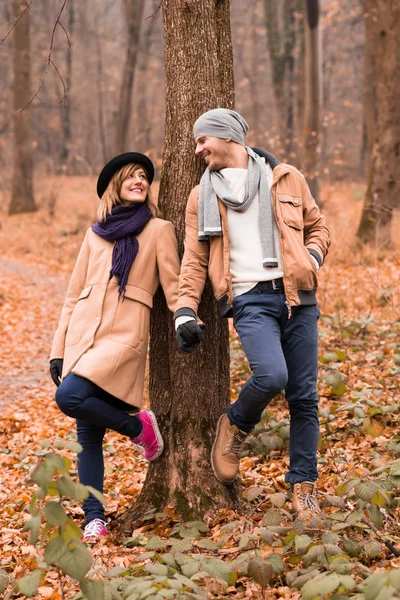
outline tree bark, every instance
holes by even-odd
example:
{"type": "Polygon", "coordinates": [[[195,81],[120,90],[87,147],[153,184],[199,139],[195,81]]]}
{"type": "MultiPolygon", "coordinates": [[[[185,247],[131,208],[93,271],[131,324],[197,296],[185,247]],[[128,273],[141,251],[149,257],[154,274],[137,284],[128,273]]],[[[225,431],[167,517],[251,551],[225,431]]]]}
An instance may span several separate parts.
{"type": "Polygon", "coordinates": [[[378,46],[381,53],[380,72],[377,89],[377,117],[375,138],[368,176],[368,184],[364,207],[358,231],[358,236],[361,241],[372,244],[379,248],[392,246],[391,230],[393,211],[400,207],[400,183],[399,179],[400,149],[400,108],[398,100],[400,96],[400,47],[398,43],[400,32],[400,3],[388,0],[380,0],[377,5],[378,9],[379,39],[378,46]]]}
{"type": "MultiPolygon", "coordinates": [[[[72,45],[67,48],[66,61],[66,67],[65,84],[67,92],[67,96],[65,100],[65,104],[62,108],[62,144],[60,160],[61,166],[65,170],[67,169],[70,152],[71,134],[71,104],[72,66],[72,45]]],[[[74,12],[74,0],[69,0],[67,7],[68,7],[68,35],[70,39],[73,37],[75,10],[74,12]]]]}
{"type": "Polygon", "coordinates": [[[308,180],[309,186],[312,194],[317,203],[319,203],[319,192],[320,158],[319,159],[321,125],[320,121],[321,87],[322,76],[321,72],[320,49],[320,27],[319,23],[320,17],[319,0],[306,0],[305,37],[305,71],[306,81],[304,114],[305,112],[304,141],[302,167],[308,180]]]}
{"type": "Polygon", "coordinates": [[[305,17],[304,2],[300,1],[301,9],[299,12],[300,17],[297,23],[296,37],[297,41],[296,46],[297,55],[294,67],[294,84],[295,106],[295,120],[296,146],[295,150],[296,154],[296,165],[299,169],[302,165],[303,157],[304,132],[305,112],[304,113],[305,98],[305,17]]]}
{"type": "MultiPolygon", "coordinates": [[[[13,31],[13,70],[14,74],[13,93],[14,155],[14,165],[13,169],[11,202],[9,208],[9,215],[14,214],[37,211],[34,199],[33,182],[32,135],[31,113],[29,108],[21,112],[31,100],[30,38],[30,16],[28,8],[20,19],[13,31]]],[[[13,15],[16,20],[24,8],[19,0],[13,0],[13,15]]]]}
{"type": "Polygon", "coordinates": [[[124,0],[125,14],[127,29],[127,51],[122,76],[119,104],[116,126],[115,154],[124,152],[127,148],[127,140],[129,129],[130,118],[132,107],[132,95],[139,43],[139,39],[143,16],[144,0],[124,0]]]}
{"type": "Polygon", "coordinates": [[[152,49],[154,29],[157,23],[157,7],[159,0],[153,3],[152,10],[152,14],[146,19],[147,23],[142,38],[140,45],[141,51],[141,64],[138,65],[141,84],[141,88],[140,95],[137,107],[137,122],[139,126],[136,139],[146,151],[151,148],[151,133],[153,125],[151,121],[151,111],[149,105],[151,102],[151,91],[149,83],[150,73],[150,53],[152,49]]]}
{"type": "Polygon", "coordinates": [[[288,158],[293,149],[294,135],[294,100],[293,87],[294,53],[296,42],[296,23],[295,14],[298,9],[299,0],[284,0],[283,5],[273,0],[264,0],[264,10],[268,44],[272,70],[272,82],[278,126],[278,131],[285,157],[288,158]]]}
{"type": "MultiPolygon", "coordinates": [[[[150,375],[150,393],[151,405],[157,416],[165,442],[165,449],[161,458],[150,465],[141,495],[127,516],[123,530],[127,532],[133,520],[152,507],[160,510],[168,504],[184,519],[210,518],[216,509],[232,506],[237,500],[237,486],[225,487],[214,478],[210,464],[210,453],[218,417],[227,410],[229,402],[229,341],[227,320],[220,319],[210,284],[207,284],[198,313],[206,324],[206,339],[193,354],[185,355],[177,351],[172,322],[161,293],[156,296],[151,320],[150,375]]],[[[159,204],[165,218],[172,221],[176,228],[180,251],[183,246],[186,201],[191,190],[199,181],[203,167],[194,156],[193,124],[197,117],[207,110],[217,107],[233,108],[234,102],[233,67],[229,17],[230,1],[218,2],[214,0],[162,0],[165,48],[166,94],[166,130],[159,204]]]]}
{"type": "Polygon", "coordinates": [[[103,66],[102,47],[100,38],[103,33],[98,24],[97,16],[95,14],[95,36],[96,58],[96,82],[97,108],[97,119],[99,130],[99,135],[102,158],[102,162],[105,164],[111,157],[109,150],[107,141],[108,139],[106,128],[103,100],[103,66]]]}
{"type": "Polygon", "coordinates": [[[377,90],[380,73],[382,57],[380,38],[380,21],[384,15],[378,15],[378,7],[375,0],[363,0],[364,19],[365,27],[364,60],[363,89],[363,136],[361,152],[362,152],[361,163],[368,173],[371,166],[372,152],[376,134],[376,125],[378,113],[377,98],[377,90]]]}

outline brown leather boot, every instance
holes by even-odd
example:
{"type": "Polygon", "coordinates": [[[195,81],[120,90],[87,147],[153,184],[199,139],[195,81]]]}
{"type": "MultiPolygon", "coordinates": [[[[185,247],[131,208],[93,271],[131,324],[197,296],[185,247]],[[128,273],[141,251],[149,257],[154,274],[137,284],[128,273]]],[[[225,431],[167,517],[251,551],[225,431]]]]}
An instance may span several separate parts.
{"type": "Polygon", "coordinates": [[[211,462],[214,474],[218,480],[226,485],[232,484],[239,470],[240,460],[243,443],[248,434],[238,429],[235,425],[231,425],[228,416],[225,414],[220,417],[217,424],[216,435],[211,454],[211,462]]]}
{"type": "Polygon", "coordinates": [[[296,483],[293,486],[292,505],[297,514],[298,517],[307,521],[311,518],[321,514],[321,510],[316,497],[317,485],[315,482],[306,482],[296,483]]]}

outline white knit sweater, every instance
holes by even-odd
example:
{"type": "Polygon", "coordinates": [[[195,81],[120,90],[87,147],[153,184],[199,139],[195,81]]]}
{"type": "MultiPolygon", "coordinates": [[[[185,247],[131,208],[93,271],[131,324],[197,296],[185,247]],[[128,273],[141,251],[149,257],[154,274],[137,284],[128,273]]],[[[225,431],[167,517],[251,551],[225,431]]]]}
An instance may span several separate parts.
{"type": "MultiPolygon", "coordinates": [[[[259,227],[259,199],[258,194],[246,212],[242,213],[228,208],[227,213],[230,254],[230,270],[232,275],[233,295],[237,296],[248,291],[259,282],[281,278],[283,274],[279,241],[280,237],[278,228],[274,217],[274,234],[278,263],[278,268],[264,268],[262,264],[262,251],[259,227]]],[[[247,169],[231,168],[225,168],[220,171],[237,197],[243,201],[245,180],[247,174],[247,169]]],[[[268,183],[272,185],[273,176],[270,165],[266,164],[268,183]]]]}

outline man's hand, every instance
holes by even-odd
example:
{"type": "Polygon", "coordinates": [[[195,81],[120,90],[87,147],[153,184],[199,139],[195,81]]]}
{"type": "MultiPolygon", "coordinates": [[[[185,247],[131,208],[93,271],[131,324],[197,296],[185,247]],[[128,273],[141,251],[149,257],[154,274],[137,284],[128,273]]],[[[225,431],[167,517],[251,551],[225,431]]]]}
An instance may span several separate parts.
{"type": "Polygon", "coordinates": [[[176,318],[175,323],[177,344],[180,350],[187,353],[193,352],[204,338],[204,334],[205,324],[198,324],[195,318],[186,316],[176,318]]]}
{"type": "Polygon", "coordinates": [[[49,367],[51,377],[53,381],[57,387],[60,385],[61,381],[63,365],[63,359],[59,359],[55,358],[57,359],[52,359],[50,362],[50,369],[49,367]]]}

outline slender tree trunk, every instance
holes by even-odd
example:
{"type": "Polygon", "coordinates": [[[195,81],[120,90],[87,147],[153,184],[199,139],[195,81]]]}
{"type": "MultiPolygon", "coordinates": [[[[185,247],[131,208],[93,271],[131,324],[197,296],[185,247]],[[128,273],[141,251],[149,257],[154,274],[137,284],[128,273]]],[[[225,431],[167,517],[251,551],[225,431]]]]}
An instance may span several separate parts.
{"type": "Polygon", "coordinates": [[[149,90],[149,80],[150,52],[152,46],[154,30],[156,25],[157,11],[156,3],[154,3],[152,8],[153,14],[148,20],[142,38],[140,46],[141,50],[141,61],[139,69],[141,85],[140,96],[137,108],[137,123],[139,125],[136,138],[147,151],[151,146],[151,137],[152,125],[149,108],[150,97],[149,90]]]}
{"type": "MultiPolygon", "coordinates": [[[[65,169],[68,165],[68,162],[70,153],[71,133],[71,95],[72,73],[72,45],[67,49],[66,60],[66,68],[65,83],[67,92],[67,96],[65,100],[65,106],[62,107],[62,144],[60,160],[61,164],[65,169]]],[[[68,35],[71,41],[73,36],[74,24],[74,0],[69,0],[68,5],[68,35]]]]}
{"type": "Polygon", "coordinates": [[[302,18],[298,18],[296,36],[297,41],[296,45],[297,57],[294,70],[294,83],[295,107],[295,111],[296,151],[296,165],[298,168],[302,167],[303,159],[304,132],[305,112],[305,21],[305,13],[303,0],[300,1],[302,18]]]}
{"type": "Polygon", "coordinates": [[[296,29],[295,14],[299,0],[285,0],[282,5],[274,0],[264,0],[264,10],[268,44],[272,70],[272,83],[277,117],[278,131],[285,157],[288,158],[293,148],[293,139],[294,135],[293,124],[293,107],[292,80],[294,61],[293,53],[296,41],[296,29]]]}
{"type": "Polygon", "coordinates": [[[380,10],[380,5],[374,0],[363,0],[365,31],[364,54],[363,97],[363,132],[362,155],[361,162],[368,173],[371,165],[372,153],[376,135],[376,126],[378,115],[378,103],[377,99],[378,91],[378,84],[380,77],[382,65],[382,46],[380,34],[383,22],[385,22],[384,29],[388,27],[387,18],[388,15],[380,10]]]}
{"type": "MultiPolygon", "coordinates": [[[[206,340],[192,355],[178,353],[171,320],[160,292],[156,297],[152,315],[150,359],[150,395],[152,408],[157,415],[166,444],[164,455],[150,465],[141,495],[126,518],[124,532],[128,531],[133,519],[154,506],[158,511],[168,504],[184,519],[207,517],[214,514],[215,509],[231,506],[238,499],[236,486],[227,487],[219,483],[213,476],[210,464],[210,453],[218,417],[227,410],[229,402],[229,345],[227,321],[220,318],[210,285],[207,284],[200,307],[199,314],[206,324],[206,340]]],[[[214,0],[163,0],[166,85],[166,132],[159,203],[165,217],[175,224],[181,252],[184,238],[185,207],[190,190],[198,183],[203,167],[194,157],[193,122],[206,110],[217,107],[232,108],[234,104],[233,67],[229,17],[230,1],[218,2],[214,0]]]]}
{"type": "Polygon", "coordinates": [[[250,100],[251,104],[252,121],[255,125],[255,145],[257,146],[262,143],[260,138],[265,136],[260,136],[260,114],[259,91],[259,84],[257,80],[257,68],[258,70],[260,60],[257,42],[257,31],[259,24],[259,15],[257,10],[253,9],[251,16],[250,27],[251,35],[250,58],[250,68],[251,72],[249,74],[245,73],[249,81],[250,100]]]}
{"type": "Polygon", "coordinates": [[[380,74],[377,90],[377,117],[375,138],[369,170],[368,183],[364,207],[358,231],[358,237],[364,242],[374,244],[379,248],[392,246],[391,230],[393,210],[400,208],[400,183],[399,176],[400,154],[400,108],[399,104],[400,90],[400,47],[398,42],[400,34],[400,3],[389,0],[378,0],[378,13],[379,49],[381,53],[380,74]]]}
{"type": "Polygon", "coordinates": [[[102,33],[99,29],[98,22],[95,16],[95,34],[96,56],[96,84],[97,106],[97,119],[99,130],[99,134],[102,158],[103,163],[106,163],[112,157],[108,147],[104,112],[103,95],[103,70],[102,49],[100,37],[102,33]]]}
{"type": "Polygon", "coordinates": [[[127,51],[122,76],[119,104],[116,126],[115,154],[123,152],[127,149],[127,142],[132,105],[132,95],[139,43],[139,39],[143,16],[144,0],[124,0],[125,14],[127,26],[127,51]]]}
{"type": "MultiPolygon", "coordinates": [[[[30,49],[30,15],[28,9],[20,19],[13,31],[13,70],[14,74],[13,93],[14,155],[14,164],[12,180],[12,193],[9,214],[13,214],[36,211],[36,207],[34,199],[33,182],[32,135],[31,113],[29,108],[20,113],[27,105],[31,99],[30,49]]],[[[13,15],[16,20],[24,8],[19,0],[13,0],[13,15]]]]}
{"type": "Polygon", "coordinates": [[[322,76],[321,72],[320,49],[320,27],[319,23],[320,17],[319,0],[306,0],[305,37],[305,72],[306,78],[304,143],[302,167],[308,180],[311,192],[318,204],[319,202],[319,192],[320,158],[319,159],[321,126],[320,121],[321,87],[322,76]]]}
{"type": "Polygon", "coordinates": [[[293,54],[291,54],[288,59],[287,72],[287,96],[286,125],[286,142],[285,146],[288,160],[289,162],[296,146],[295,141],[295,102],[294,83],[295,61],[293,54]]]}

